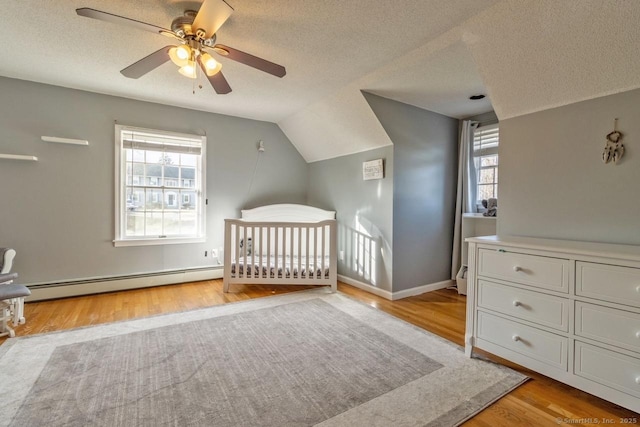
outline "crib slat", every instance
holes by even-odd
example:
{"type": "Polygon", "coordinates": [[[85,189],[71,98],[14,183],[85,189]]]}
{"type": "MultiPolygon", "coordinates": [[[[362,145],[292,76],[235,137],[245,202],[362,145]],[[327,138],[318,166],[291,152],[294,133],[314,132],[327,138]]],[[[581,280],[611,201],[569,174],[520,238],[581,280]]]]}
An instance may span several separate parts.
{"type": "MultiPolygon", "coordinates": [[[[258,278],[262,280],[262,247],[264,242],[262,240],[262,227],[258,227],[258,237],[260,238],[259,247],[258,244],[258,239],[256,239],[255,244],[259,249],[258,250],[258,278]]],[[[255,247],[253,251],[255,252],[255,247]]]]}
{"type": "Polygon", "coordinates": [[[274,258],[274,278],[278,278],[278,263],[280,255],[279,246],[279,233],[280,227],[276,227],[275,229],[274,244],[274,251],[275,249],[274,258]]]}
{"type": "Polygon", "coordinates": [[[304,228],[307,230],[307,237],[305,243],[306,248],[304,252],[305,258],[307,262],[305,268],[305,279],[309,279],[309,235],[310,231],[308,226],[304,228]]]}
{"type": "Polygon", "coordinates": [[[332,220],[329,230],[330,230],[329,243],[330,256],[329,269],[329,283],[331,286],[332,292],[337,292],[337,248],[335,243],[337,238],[336,222],[332,220]]]}
{"type": "Polygon", "coordinates": [[[297,231],[298,243],[297,255],[298,261],[297,275],[298,279],[302,280],[302,239],[301,228],[296,228],[297,231]]]}
{"type": "Polygon", "coordinates": [[[254,227],[250,227],[252,243],[251,250],[251,277],[256,277],[255,274],[255,247],[254,249],[255,241],[255,232],[256,228],[254,227]]]}
{"type": "Polygon", "coordinates": [[[271,276],[270,272],[271,270],[271,234],[272,228],[268,226],[267,231],[267,256],[266,260],[267,264],[266,278],[270,278],[271,276]]]}
{"type": "Polygon", "coordinates": [[[243,246],[242,250],[243,254],[243,261],[244,267],[243,272],[243,276],[245,279],[249,277],[247,273],[248,269],[247,248],[247,228],[248,227],[244,226],[242,227],[243,231],[243,246]]]}
{"type": "Polygon", "coordinates": [[[239,262],[239,244],[240,240],[239,235],[239,225],[235,223],[234,229],[235,227],[235,239],[234,246],[235,260],[236,266],[235,277],[240,277],[239,262]]]}
{"type": "MultiPolygon", "coordinates": [[[[289,278],[293,279],[295,277],[294,270],[295,272],[295,267],[293,263],[295,262],[295,254],[296,252],[294,243],[295,239],[296,230],[292,225],[289,229],[290,236],[289,243],[289,252],[286,253],[289,255],[289,278]]],[[[298,277],[300,277],[300,271],[298,268],[298,277]]]]}
{"type": "Polygon", "coordinates": [[[324,271],[325,249],[325,241],[327,236],[327,232],[326,227],[323,226],[320,230],[320,234],[322,235],[321,240],[322,238],[322,249],[320,252],[320,268],[321,266],[320,273],[320,279],[324,278],[324,271]]]}
{"type": "Polygon", "coordinates": [[[313,249],[313,257],[314,255],[313,262],[313,278],[316,278],[317,274],[318,263],[317,259],[318,245],[318,239],[317,241],[318,233],[318,227],[314,226],[313,230],[314,230],[313,249]]]}

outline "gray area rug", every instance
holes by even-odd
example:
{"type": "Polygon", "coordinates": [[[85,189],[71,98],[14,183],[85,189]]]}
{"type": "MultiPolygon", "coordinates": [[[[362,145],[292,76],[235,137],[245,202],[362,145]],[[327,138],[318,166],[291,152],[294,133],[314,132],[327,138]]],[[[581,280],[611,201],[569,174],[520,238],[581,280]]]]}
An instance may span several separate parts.
{"type": "Polygon", "coordinates": [[[186,425],[191,426],[376,426],[457,425],[523,382],[527,377],[506,368],[482,360],[465,358],[462,349],[438,337],[339,294],[329,294],[321,289],[192,311],[10,340],[0,347],[0,425],[25,426],[132,426],[186,425]]]}

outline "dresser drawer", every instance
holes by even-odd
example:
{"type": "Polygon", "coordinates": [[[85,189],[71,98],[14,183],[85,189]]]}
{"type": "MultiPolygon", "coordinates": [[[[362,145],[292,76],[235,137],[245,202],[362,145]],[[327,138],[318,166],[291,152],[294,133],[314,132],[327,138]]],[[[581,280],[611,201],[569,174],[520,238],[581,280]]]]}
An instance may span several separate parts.
{"type": "Polygon", "coordinates": [[[614,345],[621,345],[635,351],[640,351],[640,314],[612,308],[576,301],[575,322],[576,335],[589,338],[606,343],[614,345]]]}
{"type": "Polygon", "coordinates": [[[569,260],[510,252],[501,252],[500,250],[478,249],[478,275],[488,277],[506,280],[541,288],[549,289],[566,293],[568,292],[569,260]]]}
{"type": "Polygon", "coordinates": [[[618,353],[577,341],[575,343],[575,374],[634,396],[640,397],[640,360],[618,353]]]}
{"type": "Polygon", "coordinates": [[[640,307],[640,269],[634,268],[592,263],[584,262],[576,262],[576,293],[580,295],[633,306],[640,307]]]}
{"type": "Polygon", "coordinates": [[[494,283],[483,280],[478,280],[478,306],[529,321],[568,332],[569,308],[569,300],[563,298],[494,283]]]}
{"type": "Polygon", "coordinates": [[[477,311],[477,334],[478,338],[527,356],[559,369],[567,371],[567,339],[563,337],[496,316],[482,311],[477,311]]]}

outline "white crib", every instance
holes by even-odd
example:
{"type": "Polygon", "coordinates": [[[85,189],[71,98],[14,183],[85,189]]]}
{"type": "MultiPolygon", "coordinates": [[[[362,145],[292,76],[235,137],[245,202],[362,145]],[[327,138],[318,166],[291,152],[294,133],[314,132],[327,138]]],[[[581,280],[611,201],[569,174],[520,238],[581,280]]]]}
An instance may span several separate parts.
{"type": "Polygon", "coordinates": [[[327,211],[310,206],[291,204],[276,204],[241,211],[242,219],[225,219],[224,271],[223,284],[224,292],[228,292],[230,284],[329,285],[334,293],[337,289],[336,221],[334,211],[327,211]]]}

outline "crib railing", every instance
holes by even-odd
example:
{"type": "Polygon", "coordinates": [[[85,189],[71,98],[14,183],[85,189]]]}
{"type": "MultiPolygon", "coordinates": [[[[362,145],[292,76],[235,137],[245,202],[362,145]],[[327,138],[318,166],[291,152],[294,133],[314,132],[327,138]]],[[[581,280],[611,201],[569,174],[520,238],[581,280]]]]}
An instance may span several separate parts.
{"type": "Polygon", "coordinates": [[[325,220],[317,222],[253,222],[240,219],[225,219],[224,272],[224,291],[228,293],[229,285],[235,283],[251,284],[330,285],[334,291],[337,289],[336,220],[325,220]]]}

